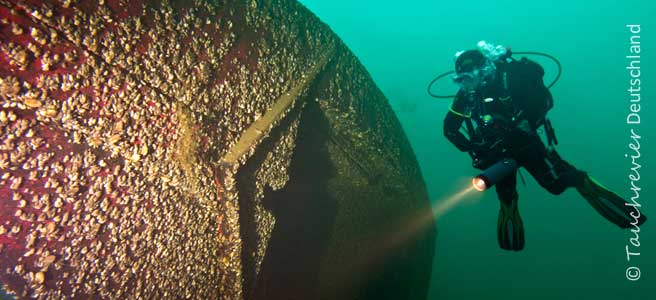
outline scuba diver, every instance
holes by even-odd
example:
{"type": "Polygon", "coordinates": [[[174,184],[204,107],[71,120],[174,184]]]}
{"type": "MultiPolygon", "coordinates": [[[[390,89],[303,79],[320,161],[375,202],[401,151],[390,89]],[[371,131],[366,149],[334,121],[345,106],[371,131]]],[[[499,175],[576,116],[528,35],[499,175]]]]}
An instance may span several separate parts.
{"type": "MultiPolygon", "coordinates": [[[[519,60],[514,59],[509,48],[491,45],[481,41],[477,49],[456,53],[454,82],[460,87],[444,120],[444,136],[461,151],[470,153],[475,168],[485,170],[501,162],[512,161],[512,169],[496,182],[496,191],[500,204],[497,228],[498,241],[501,249],[518,251],[524,249],[524,230],[518,207],[518,195],[516,187],[517,167],[524,167],[544,189],[555,195],[562,194],[568,187],[574,187],[600,215],[622,228],[642,225],[646,220],[646,216],[619,196],[582,171],[576,168],[560,157],[553,146],[558,142],[546,114],[553,106],[553,100],[549,89],[555,81],[547,87],[543,82],[544,69],[537,63],[523,57],[519,60]],[[547,146],[543,141],[540,134],[543,130],[546,135],[547,146]]],[[[449,96],[436,96],[430,92],[431,85],[449,71],[432,81],[428,91],[432,96],[445,98],[449,96]]],[[[525,54],[537,54],[533,52],[521,52],[525,54]]]]}

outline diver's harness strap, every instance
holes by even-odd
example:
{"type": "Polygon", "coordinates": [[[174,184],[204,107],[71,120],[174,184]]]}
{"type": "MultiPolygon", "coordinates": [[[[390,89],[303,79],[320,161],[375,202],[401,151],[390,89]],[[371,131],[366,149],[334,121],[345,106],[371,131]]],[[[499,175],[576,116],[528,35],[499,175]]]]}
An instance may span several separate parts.
{"type": "Polygon", "coordinates": [[[558,145],[558,141],[556,137],[554,128],[553,128],[549,119],[545,118],[544,123],[544,127],[547,140],[549,148],[555,145],[558,145]]]}
{"type": "Polygon", "coordinates": [[[455,110],[454,110],[452,106],[450,106],[449,109],[450,112],[454,114],[463,118],[469,119],[470,117],[471,119],[471,115],[466,115],[468,114],[461,113],[455,110]]]}

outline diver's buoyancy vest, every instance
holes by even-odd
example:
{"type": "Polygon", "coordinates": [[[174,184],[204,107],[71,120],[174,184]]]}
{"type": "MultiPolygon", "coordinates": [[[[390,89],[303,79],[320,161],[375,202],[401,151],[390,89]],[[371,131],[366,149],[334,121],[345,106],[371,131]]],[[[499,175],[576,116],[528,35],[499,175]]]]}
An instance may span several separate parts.
{"type": "Polygon", "coordinates": [[[528,59],[515,60],[511,58],[496,63],[497,71],[494,83],[478,93],[462,96],[476,98],[464,101],[474,105],[467,108],[467,113],[472,117],[467,122],[467,130],[472,138],[479,140],[488,140],[497,138],[512,128],[515,119],[525,119],[529,121],[530,126],[534,130],[544,124],[547,112],[553,107],[553,101],[549,90],[544,86],[542,78],[544,74],[543,68],[538,64],[528,59]]]}

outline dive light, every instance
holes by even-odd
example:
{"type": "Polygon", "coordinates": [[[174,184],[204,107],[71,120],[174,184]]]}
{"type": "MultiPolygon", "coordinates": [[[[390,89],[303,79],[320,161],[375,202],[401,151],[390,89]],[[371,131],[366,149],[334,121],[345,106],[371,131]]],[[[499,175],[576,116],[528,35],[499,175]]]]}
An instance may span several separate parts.
{"type": "Polygon", "coordinates": [[[479,191],[483,191],[491,187],[500,181],[513,173],[518,168],[516,160],[509,158],[500,161],[491,166],[485,170],[480,174],[472,179],[472,183],[474,188],[479,191]]]}

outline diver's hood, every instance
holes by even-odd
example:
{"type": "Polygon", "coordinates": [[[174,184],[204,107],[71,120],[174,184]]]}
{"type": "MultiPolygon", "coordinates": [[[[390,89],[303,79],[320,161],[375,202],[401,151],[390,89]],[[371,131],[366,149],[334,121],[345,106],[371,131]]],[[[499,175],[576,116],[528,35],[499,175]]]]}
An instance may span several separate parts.
{"type": "Polygon", "coordinates": [[[456,74],[453,78],[453,81],[462,88],[469,91],[479,89],[495,79],[496,67],[495,63],[510,53],[505,46],[491,44],[481,40],[477,44],[477,49],[457,52],[456,57],[455,68],[456,74]]]}

